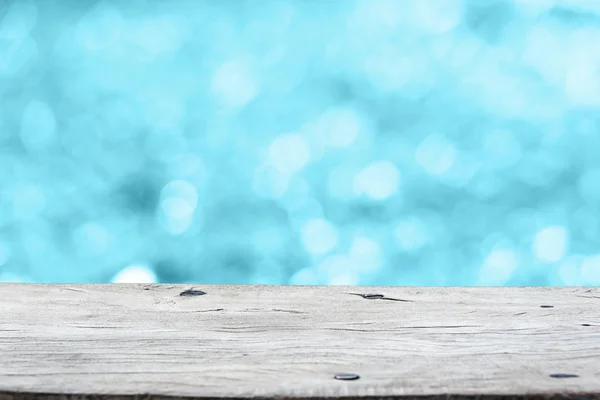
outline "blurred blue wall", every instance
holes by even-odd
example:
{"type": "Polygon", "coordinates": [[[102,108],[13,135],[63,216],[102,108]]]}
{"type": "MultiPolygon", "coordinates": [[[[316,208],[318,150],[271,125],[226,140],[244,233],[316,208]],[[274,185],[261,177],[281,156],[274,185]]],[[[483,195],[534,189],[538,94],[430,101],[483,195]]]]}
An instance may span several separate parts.
{"type": "Polygon", "coordinates": [[[0,0],[0,280],[43,282],[159,282],[422,285],[600,285],[600,0],[176,0],[170,1],[0,0]]]}

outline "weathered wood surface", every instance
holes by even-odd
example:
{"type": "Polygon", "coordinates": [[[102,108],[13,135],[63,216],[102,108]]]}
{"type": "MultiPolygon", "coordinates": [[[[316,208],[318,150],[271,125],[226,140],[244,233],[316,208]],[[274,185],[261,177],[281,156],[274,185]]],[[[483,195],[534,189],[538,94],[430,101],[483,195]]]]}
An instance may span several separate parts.
{"type": "Polygon", "coordinates": [[[0,399],[40,397],[36,394],[140,395],[236,398],[263,397],[384,397],[409,398],[421,395],[526,396],[562,396],[600,398],[600,290],[591,288],[463,288],[227,286],[203,285],[192,287],[207,294],[180,296],[192,286],[174,285],[46,285],[0,284],[0,399]],[[359,380],[341,381],[333,378],[340,373],[360,374],[359,380]],[[379,293],[399,301],[366,298],[353,294],[379,293]]]}

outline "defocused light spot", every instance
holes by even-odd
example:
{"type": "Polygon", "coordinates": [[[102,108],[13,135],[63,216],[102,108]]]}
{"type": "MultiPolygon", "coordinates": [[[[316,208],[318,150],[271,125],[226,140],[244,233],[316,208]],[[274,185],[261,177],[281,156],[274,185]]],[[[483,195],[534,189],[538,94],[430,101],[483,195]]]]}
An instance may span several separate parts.
{"type": "Polygon", "coordinates": [[[101,255],[107,251],[111,242],[111,235],[104,226],[94,223],[86,223],[77,228],[74,233],[74,242],[81,252],[92,255],[101,255]]]}
{"type": "Polygon", "coordinates": [[[330,147],[348,147],[354,143],[363,129],[362,122],[357,113],[350,108],[340,108],[331,108],[322,115],[318,123],[318,130],[327,136],[330,147]]]}
{"type": "MultiPolygon", "coordinates": [[[[569,67],[566,76],[565,82],[567,95],[573,104],[578,104],[584,106],[595,106],[600,105],[600,73],[598,70],[598,60],[591,59],[587,54],[586,58],[580,57],[577,59],[570,58],[569,67]]],[[[590,43],[586,48],[592,47],[595,45],[590,43]]]]}
{"type": "Polygon", "coordinates": [[[374,200],[384,200],[394,195],[398,191],[400,183],[400,173],[394,164],[388,161],[376,161],[365,168],[354,178],[354,190],[357,195],[365,195],[374,200]]]}
{"type": "Polygon", "coordinates": [[[258,94],[259,90],[256,82],[250,71],[250,66],[241,59],[237,59],[226,62],[217,69],[212,79],[212,91],[218,97],[222,104],[228,107],[242,107],[254,99],[258,94]]]}
{"type": "Polygon", "coordinates": [[[46,198],[44,193],[41,188],[35,185],[23,185],[16,188],[13,193],[13,214],[16,219],[35,219],[41,211],[45,208],[46,202],[46,198]]]}
{"type": "Polygon", "coordinates": [[[170,198],[177,198],[187,202],[192,209],[196,208],[198,200],[196,188],[191,184],[184,180],[173,180],[163,187],[160,196],[162,202],[170,198]]]}
{"type": "Polygon", "coordinates": [[[11,273],[0,273],[0,282],[5,283],[19,283],[30,282],[30,280],[26,279],[19,275],[11,273]]]}
{"type": "Polygon", "coordinates": [[[600,255],[594,255],[596,256],[587,257],[583,262],[581,266],[581,276],[583,280],[585,285],[600,285],[600,255]]]}
{"type": "Polygon", "coordinates": [[[196,188],[188,182],[183,180],[175,180],[168,183],[161,191],[160,198],[161,198],[159,216],[158,214],[159,221],[163,228],[173,235],[178,235],[186,231],[192,224],[194,213],[196,209],[198,200],[196,188]]]}
{"type": "Polygon", "coordinates": [[[441,175],[451,168],[455,161],[457,154],[455,147],[443,136],[438,134],[432,134],[423,140],[416,149],[416,160],[430,175],[441,175]]]}
{"type": "Polygon", "coordinates": [[[333,277],[341,275],[355,271],[354,270],[353,265],[353,261],[350,257],[343,255],[335,254],[327,257],[322,260],[317,267],[317,272],[319,277],[326,282],[330,282],[333,277]]]}
{"type": "MultiPolygon", "coordinates": [[[[525,64],[533,68],[547,82],[552,86],[564,85],[565,81],[565,69],[568,68],[568,57],[559,57],[560,54],[564,56],[568,39],[561,29],[557,29],[548,23],[537,23],[531,27],[524,40],[524,47],[523,56],[525,64]]],[[[524,0],[530,3],[532,1],[524,0]]]]}
{"type": "Polygon", "coordinates": [[[305,175],[296,175],[290,178],[290,184],[282,201],[288,207],[291,203],[295,204],[298,202],[302,202],[302,199],[313,196],[313,189],[309,181],[307,180],[305,175]]]}
{"type": "Polygon", "coordinates": [[[359,275],[354,272],[347,272],[332,276],[328,281],[327,285],[338,286],[354,286],[359,285],[360,279],[359,275]]]}
{"type": "Polygon", "coordinates": [[[479,283],[484,285],[497,286],[504,285],[512,275],[518,266],[518,257],[515,251],[509,248],[500,247],[496,247],[488,254],[484,261],[479,274],[479,283]]]}
{"type": "Polygon", "coordinates": [[[184,233],[190,227],[193,220],[194,212],[195,209],[189,202],[182,198],[174,197],[169,197],[161,202],[161,205],[159,215],[159,220],[164,229],[168,231],[172,235],[178,235],[184,233]]]}
{"type": "Polygon", "coordinates": [[[450,186],[456,188],[462,188],[470,182],[477,173],[481,166],[481,162],[476,161],[474,157],[470,154],[460,153],[455,160],[451,167],[439,177],[441,181],[450,186]]]}
{"type": "Polygon", "coordinates": [[[398,223],[395,230],[395,239],[402,250],[407,251],[416,251],[420,249],[428,243],[430,239],[427,226],[418,218],[414,217],[410,217],[398,223]]]}
{"type": "Polygon", "coordinates": [[[319,283],[318,277],[316,273],[313,269],[309,268],[303,268],[295,273],[290,279],[289,282],[292,285],[315,285],[319,283]]]}
{"type": "Polygon", "coordinates": [[[149,266],[143,265],[132,265],[125,268],[116,274],[112,279],[112,283],[157,283],[157,278],[155,274],[149,266]]]}
{"type": "Polygon", "coordinates": [[[374,271],[378,270],[382,267],[383,259],[383,253],[380,244],[369,238],[361,236],[355,238],[352,243],[350,248],[349,255],[353,262],[353,264],[358,271],[374,271]]]}
{"type": "Polygon", "coordinates": [[[36,100],[32,100],[26,107],[22,115],[21,130],[20,134],[23,145],[30,151],[44,150],[54,139],[56,127],[56,121],[54,113],[47,103],[36,100]]]}
{"type": "Polygon", "coordinates": [[[336,229],[327,221],[323,219],[311,219],[302,226],[301,233],[302,242],[307,252],[314,254],[319,255],[328,253],[336,247],[338,240],[338,235],[336,229]]]}
{"type": "Polygon", "coordinates": [[[557,262],[564,258],[567,248],[568,232],[566,228],[562,226],[551,226],[540,230],[535,236],[533,244],[533,249],[535,257],[542,262],[547,263],[552,263],[557,262]]]}
{"type": "Polygon", "coordinates": [[[463,0],[418,0],[413,3],[416,7],[414,17],[419,25],[430,32],[438,34],[447,32],[457,27],[462,21],[465,6],[463,0]]]}
{"type": "MultiPolygon", "coordinates": [[[[406,93],[411,91],[406,89],[408,85],[415,85],[421,83],[416,79],[422,79],[427,77],[416,65],[416,57],[410,58],[399,49],[392,47],[380,49],[370,56],[365,63],[365,73],[369,80],[375,88],[383,93],[398,92],[406,93]]],[[[414,86],[410,88],[414,91],[414,86]]]]}
{"type": "Polygon", "coordinates": [[[284,134],[275,139],[269,147],[268,152],[269,161],[272,166],[279,171],[285,173],[295,173],[303,169],[310,159],[310,151],[308,145],[302,136],[295,134],[284,134]]]}

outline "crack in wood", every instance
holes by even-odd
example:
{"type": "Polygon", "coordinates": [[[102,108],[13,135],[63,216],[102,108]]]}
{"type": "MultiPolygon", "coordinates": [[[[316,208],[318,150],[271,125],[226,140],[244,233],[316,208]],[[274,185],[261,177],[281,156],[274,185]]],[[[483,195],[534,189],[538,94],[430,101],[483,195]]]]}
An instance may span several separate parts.
{"type": "Polygon", "coordinates": [[[373,294],[367,293],[369,294],[355,293],[348,293],[346,294],[352,295],[359,296],[365,299],[372,300],[385,300],[392,301],[409,302],[413,302],[415,301],[405,299],[393,298],[389,297],[379,294],[373,294]]]}
{"type": "Polygon", "coordinates": [[[347,328],[326,328],[326,330],[342,331],[359,332],[370,332],[374,333],[379,332],[394,332],[403,329],[441,329],[464,328],[479,327],[483,327],[483,325],[449,325],[447,326],[402,326],[396,327],[392,329],[378,330],[369,329],[347,328]]]}
{"type": "Polygon", "coordinates": [[[267,313],[272,312],[277,312],[295,314],[307,314],[304,312],[295,310],[283,309],[234,309],[217,308],[213,309],[200,310],[188,311],[178,311],[178,313],[193,313],[216,312],[220,312],[224,311],[229,312],[239,312],[258,313],[263,312],[267,313]]]}
{"type": "Polygon", "coordinates": [[[83,290],[77,289],[67,287],[65,288],[61,288],[60,291],[70,291],[82,293],[88,293],[83,290]]]}

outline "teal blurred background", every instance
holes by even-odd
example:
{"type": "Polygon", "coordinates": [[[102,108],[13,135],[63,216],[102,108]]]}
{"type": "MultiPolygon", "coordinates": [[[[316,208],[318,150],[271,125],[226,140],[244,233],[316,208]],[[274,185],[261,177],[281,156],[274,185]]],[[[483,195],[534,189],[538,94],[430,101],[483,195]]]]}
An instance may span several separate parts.
{"type": "Polygon", "coordinates": [[[600,285],[600,0],[176,0],[170,1],[0,0],[0,281],[47,282],[157,282],[400,285],[600,285]]]}

